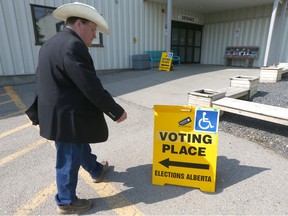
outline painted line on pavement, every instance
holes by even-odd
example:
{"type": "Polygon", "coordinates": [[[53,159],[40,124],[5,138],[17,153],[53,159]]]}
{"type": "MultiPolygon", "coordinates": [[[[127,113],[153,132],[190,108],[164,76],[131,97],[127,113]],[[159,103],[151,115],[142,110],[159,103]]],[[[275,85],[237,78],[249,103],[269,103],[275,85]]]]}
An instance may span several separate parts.
{"type": "Polygon", "coordinates": [[[115,187],[110,183],[104,183],[106,182],[100,183],[93,183],[91,177],[82,167],[79,171],[79,172],[81,176],[90,187],[93,188],[96,193],[106,201],[106,202],[111,208],[114,211],[119,215],[144,215],[135,205],[128,201],[125,197],[120,194],[121,192],[115,187]]]}
{"type": "Polygon", "coordinates": [[[18,112],[11,113],[7,115],[3,116],[0,117],[0,120],[15,116],[19,114],[23,114],[23,112],[21,111],[16,111],[18,112]]]}
{"type": "Polygon", "coordinates": [[[31,126],[32,125],[31,123],[27,123],[27,124],[22,125],[18,127],[12,129],[8,131],[1,133],[0,134],[0,138],[3,138],[10,135],[15,133],[19,131],[27,128],[31,126]]]}
{"type": "Polygon", "coordinates": [[[3,96],[7,96],[9,94],[5,93],[1,93],[0,96],[0,97],[3,96]]]}
{"type": "Polygon", "coordinates": [[[23,114],[24,111],[25,113],[26,107],[25,105],[20,98],[14,90],[12,86],[5,86],[3,87],[6,92],[5,96],[6,95],[8,95],[18,108],[19,110],[20,111],[16,112],[3,116],[0,117],[0,121],[2,119],[11,117],[19,114],[23,114]]]}
{"type": "MultiPolygon", "coordinates": [[[[94,183],[91,178],[91,177],[88,172],[87,172],[81,167],[80,166],[79,174],[84,180],[100,197],[104,199],[107,204],[112,208],[110,209],[114,211],[119,215],[134,215],[140,216],[144,215],[137,207],[127,200],[124,196],[120,195],[121,191],[120,191],[110,183],[102,182],[104,183],[94,183]]],[[[55,146],[53,141],[48,141],[51,145],[55,150],[55,146]]]]}
{"type": "MultiPolygon", "coordinates": [[[[49,197],[51,197],[57,193],[57,189],[56,182],[55,180],[53,183],[39,192],[24,204],[16,210],[16,212],[12,215],[22,215],[28,215],[35,211],[35,209],[45,202],[46,202],[49,197]]],[[[47,141],[55,150],[55,145],[53,145],[53,142],[48,140],[44,140],[47,141]]]]}
{"type": "Polygon", "coordinates": [[[3,105],[7,104],[8,103],[12,103],[14,101],[10,100],[6,100],[8,101],[1,102],[0,105],[0,106],[3,105]]]}
{"type": "Polygon", "coordinates": [[[38,193],[32,198],[26,202],[26,203],[16,210],[16,212],[12,215],[28,215],[35,210],[35,209],[46,201],[48,197],[50,197],[56,194],[57,189],[56,188],[56,182],[53,182],[52,184],[42,190],[38,193]]]}
{"type": "Polygon", "coordinates": [[[4,86],[4,89],[13,101],[20,111],[24,112],[26,110],[26,106],[25,105],[15,91],[12,86],[4,86]]]}
{"type": "Polygon", "coordinates": [[[1,159],[0,160],[0,166],[1,166],[21,156],[22,156],[27,153],[31,151],[41,145],[47,142],[47,140],[45,139],[41,139],[37,141],[22,149],[18,151],[13,153],[8,156],[1,159]]]}
{"type": "MultiPolygon", "coordinates": [[[[94,183],[91,178],[91,177],[88,172],[87,172],[81,167],[80,166],[79,174],[84,180],[100,197],[104,199],[107,204],[112,208],[110,209],[114,211],[119,215],[135,215],[139,216],[144,215],[137,207],[127,200],[124,196],[120,195],[121,191],[120,191],[110,183],[94,183]]],[[[55,150],[55,146],[53,141],[49,141],[49,142],[54,148],[55,150]]]]}
{"type": "MultiPolygon", "coordinates": [[[[32,198],[19,208],[18,208],[14,214],[15,215],[27,215],[32,212],[39,206],[47,200],[47,198],[55,194],[57,190],[56,187],[56,182],[53,182],[51,185],[45,188],[38,193],[32,198]]],[[[41,139],[31,144],[25,148],[10,155],[2,159],[0,159],[0,166],[1,166],[27,153],[28,153],[39,146],[46,143],[48,141],[45,139],[41,139]]],[[[9,95],[12,100],[15,104],[18,107],[19,111],[5,116],[0,118],[0,119],[9,117],[18,114],[22,113],[26,110],[26,106],[25,105],[17,94],[11,86],[9,86],[4,87],[4,88],[7,93],[2,95],[9,95]]],[[[16,132],[31,126],[31,122],[28,123],[13,129],[0,134],[0,138],[10,135],[16,132]]]]}
{"type": "MultiPolygon", "coordinates": [[[[105,200],[107,204],[111,207],[111,210],[115,211],[119,215],[144,215],[137,207],[127,200],[124,196],[120,195],[121,191],[120,191],[110,183],[100,183],[96,184],[92,182],[90,176],[84,169],[80,169],[79,173],[88,185],[93,188],[96,193],[105,200]]],[[[56,193],[56,186],[50,185],[49,187],[42,190],[34,197],[16,211],[15,215],[25,215],[25,212],[27,212],[26,215],[35,210],[38,206],[46,201],[52,194],[56,193]]],[[[46,143],[48,141],[45,139],[41,139],[36,142],[23,149],[18,152],[16,152],[9,156],[0,160],[0,166],[24,154],[29,152],[42,144],[46,143]]],[[[17,94],[14,90],[12,86],[3,87],[7,93],[11,98],[20,111],[23,112],[27,109],[25,105],[17,94]]],[[[55,148],[54,143],[55,142],[49,141],[48,142],[55,148]]]]}

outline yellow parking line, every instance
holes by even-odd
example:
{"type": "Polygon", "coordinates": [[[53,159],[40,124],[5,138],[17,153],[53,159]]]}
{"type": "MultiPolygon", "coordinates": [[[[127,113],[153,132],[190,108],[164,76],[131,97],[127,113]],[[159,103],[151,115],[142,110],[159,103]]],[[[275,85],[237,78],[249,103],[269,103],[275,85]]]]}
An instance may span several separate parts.
{"type": "Polygon", "coordinates": [[[41,145],[45,143],[46,143],[47,140],[45,139],[41,139],[37,141],[22,149],[8,156],[1,159],[0,160],[0,166],[1,166],[21,156],[31,151],[41,145]]]}
{"type": "MultiPolygon", "coordinates": [[[[140,216],[144,215],[138,208],[127,200],[124,196],[120,195],[121,191],[120,191],[110,183],[93,183],[91,177],[88,172],[87,172],[81,167],[79,171],[79,174],[90,187],[101,197],[105,200],[105,201],[111,208],[114,211],[119,215],[129,215],[140,216]]],[[[54,142],[50,141],[48,142],[55,148],[54,142]]]]}
{"type": "Polygon", "coordinates": [[[12,129],[3,133],[0,133],[0,138],[2,138],[15,133],[26,128],[27,128],[32,125],[31,123],[27,123],[27,124],[22,125],[18,127],[12,129]]]}
{"type": "Polygon", "coordinates": [[[56,182],[53,182],[52,184],[42,190],[38,193],[32,198],[27,202],[19,208],[17,210],[13,215],[29,215],[29,213],[33,212],[35,209],[47,200],[47,198],[53,196],[56,192],[56,182]]]}
{"type": "MultiPolygon", "coordinates": [[[[105,200],[105,201],[111,208],[114,211],[119,215],[129,215],[140,216],[144,215],[138,208],[127,200],[124,196],[120,195],[121,191],[119,190],[110,183],[93,183],[91,177],[88,172],[87,172],[81,167],[79,171],[79,174],[90,187],[101,197],[105,200]]],[[[55,148],[54,142],[50,141],[48,142],[52,145],[51,146],[55,148]]]]}
{"type": "Polygon", "coordinates": [[[114,211],[119,215],[144,215],[137,207],[130,202],[123,196],[119,193],[122,193],[115,187],[110,183],[93,183],[91,177],[84,169],[80,169],[79,173],[80,173],[81,176],[90,187],[101,197],[102,197],[111,208],[114,211]]]}
{"type": "MultiPolygon", "coordinates": [[[[140,216],[144,215],[140,210],[127,200],[124,196],[120,195],[121,191],[120,191],[110,183],[100,183],[96,184],[92,182],[89,174],[81,167],[79,174],[92,189],[101,197],[102,197],[111,208],[111,210],[115,211],[117,215],[129,215],[140,216]]],[[[54,183],[41,191],[22,206],[18,209],[14,215],[27,215],[35,210],[39,206],[46,201],[48,197],[50,197],[57,192],[56,183],[54,183]]],[[[48,141],[51,145],[51,146],[55,148],[54,142],[48,141]]]]}
{"type": "MultiPolygon", "coordinates": [[[[82,169],[81,168],[80,174],[84,179],[88,185],[90,185],[99,196],[104,198],[107,203],[111,208],[113,210],[119,215],[144,215],[138,208],[127,200],[124,196],[120,195],[121,191],[120,191],[110,183],[101,183],[96,184],[91,182],[91,178],[89,174],[82,169]]],[[[39,192],[39,193],[16,211],[15,215],[27,215],[31,212],[35,210],[38,206],[46,201],[48,197],[55,193],[56,193],[56,187],[54,182],[53,184],[39,192]]],[[[6,158],[0,159],[0,166],[34,149],[38,146],[45,143],[48,140],[41,139],[36,142],[21,150],[12,154],[6,158]]],[[[20,111],[23,112],[27,109],[25,105],[17,94],[14,90],[12,86],[3,87],[7,93],[11,98],[20,111]]],[[[48,141],[54,148],[54,142],[48,141]]]]}
{"type": "Polygon", "coordinates": [[[0,93],[0,98],[2,96],[6,96],[8,94],[6,93],[2,93],[1,95],[0,93]]]}
{"type": "Polygon", "coordinates": [[[3,116],[0,117],[0,120],[14,116],[18,115],[19,114],[23,114],[23,111],[16,111],[18,112],[11,113],[7,115],[3,116]]]}
{"type": "MultiPolygon", "coordinates": [[[[96,184],[92,182],[89,174],[81,167],[79,174],[85,181],[100,197],[104,198],[105,202],[111,207],[111,210],[115,211],[119,215],[133,215],[140,216],[144,215],[137,207],[130,202],[123,196],[121,195],[119,190],[110,183],[100,183],[96,184]]],[[[50,197],[57,192],[55,182],[48,187],[44,189],[37,194],[18,209],[14,215],[27,215],[35,210],[39,206],[46,201],[48,197],[50,197]]],[[[5,159],[0,160],[0,166],[15,158],[24,154],[24,151],[20,151],[20,153],[17,152],[9,156],[5,159]]],[[[42,139],[34,143],[29,146],[28,149],[31,150],[35,148],[42,143],[42,139]]],[[[51,145],[55,148],[53,141],[48,141],[51,145]]],[[[44,144],[46,141],[44,139],[44,144]]]]}
{"type": "MultiPolygon", "coordinates": [[[[57,193],[56,181],[53,182],[53,183],[39,192],[24,204],[16,210],[16,212],[12,215],[28,215],[32,212],[38,207],[42,204],[47,201],[47,199],[57,193]]],[[[48,140],[44,140],[46,141],[54,147],[53,142],[48,140]]]]}
{"type": "Polygon", "coordinates": [[[10,100],[6,100],[8,101],[1,102],[0,105],[3,105],[8,103],[12,103],[14,101],[10,100]]]}
{"type": "Polygon", "coordinates": [[[26,106],[25,105],[17,94],[14,90],[12,86],[4,86],[4,89],[13,101],[20,111],[24,112],[26,110],[26,106]]]}

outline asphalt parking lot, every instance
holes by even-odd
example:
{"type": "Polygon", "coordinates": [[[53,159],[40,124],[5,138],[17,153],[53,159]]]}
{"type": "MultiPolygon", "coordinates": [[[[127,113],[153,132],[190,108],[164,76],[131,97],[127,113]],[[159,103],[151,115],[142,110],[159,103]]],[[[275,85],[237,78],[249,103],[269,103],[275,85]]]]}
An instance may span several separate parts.
{"type": "MultiPolygon", "coordinates": [[[[107,122],[110,130],[110,136],[107,142],[92,145],[93,152],[97,155],[99,160],[108,160],[111,166],[103,183],[97,184],[92,183],[90,177],[81,169],[77,191],[79,198],[93,199],[94,207],[86,215],[288,215],[288,175],[287,170],[288,160],[256,143],[219,131],[216,191],[212,193],[204,192],[196,188],[172,185],[159,186],[152,184],[153,142],[154,117],[153,110],[154,104],[175,105],[183,105],[187,103],[187,93],[193,89],[205,88],[218,89],[229,86],[229,77],[237,75],[259,75],[259,69],[228,68],[217,66],[192,65],[176,67],[173,72],[161,72],[156,69],[144,71],[125,71],[117,73],[101,74],[100,77],[105,87],[126,110],[128,114],[128,120],[120,124],[115,123],[107,118],[107,122]]],[[[34,83],[5,86],[0,87],[0,178],[1,192],[0,211],[2,215],[57,215],[54,197],[56,192],[55,175],[55,150],[53,142],[46,140],[39,136],[39,131],[37,127],[33,126],[23,113],[34,98],[34,83]]]]}

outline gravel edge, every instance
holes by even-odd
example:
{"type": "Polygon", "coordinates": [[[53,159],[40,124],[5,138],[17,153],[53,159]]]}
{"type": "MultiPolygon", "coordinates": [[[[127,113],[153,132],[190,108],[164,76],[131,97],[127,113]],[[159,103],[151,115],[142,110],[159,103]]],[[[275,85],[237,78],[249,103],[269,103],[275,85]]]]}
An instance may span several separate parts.
{"type": "MultiPolygon", "coordinates": [[[[288,126],[278,124],[265,121],[243,116],[226,112],[220,117],[219,130],[220,130],[244,139],[246,139],[259,144],[265,148],[273,150],[276,153],[288,159],[288,126]]],[[[288,76],[283,76],[281,80],[275,83],[258,83],[257,93],[249,100],[257,103],[271,105],[286,108],[288,108],[288,76]]]]}

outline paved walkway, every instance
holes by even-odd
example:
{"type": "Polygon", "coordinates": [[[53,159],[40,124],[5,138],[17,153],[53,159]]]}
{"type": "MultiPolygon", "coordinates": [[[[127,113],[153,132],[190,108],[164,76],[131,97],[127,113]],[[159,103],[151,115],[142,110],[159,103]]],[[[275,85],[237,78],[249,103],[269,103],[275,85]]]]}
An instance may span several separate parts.
{"type": "Polygon", "coordinates": [[[218,66],[194,65],[174,67],[174,71],[169,72],[159,71],[156,67],[152,70],[138,71],[131,71],[122,73],[119,77],[116,83],[113,76],[102,77],[103,82],[105,83],[110,92],[114,95],[143,106],[152,108],[156,104],[163,104],[180,105],[187,104],[188,98],[188,93],[193,90],[206,88],[207,89],[217,90],[222,88],[229,87],[230,82],[229,78],[237,75],[254,76],[259,76],[260,70],[256,68],[251,69],[241,68],[230,68],[218,66]],[[114,84],[109,84],[110,80],[114,84]]]}
{"type": "MultiPolygon", "coordinates": [[[[174,72],[163,72],[156,69],[143,71],[130,71],[118,73],[112,73],[100,76],[106,88],[115,96],[117,101],[122,104],[128,113],[128,120],[120,124],[107,120],[110,130],[110,136],[108,142],[92,145],[93,152],[97,154],[99,160],[108,160],[111,165],[111,169],[102,184],[92,184],[90,179],[85,172],[81,171],[77,191],[79,197],[92,199],[95,206],[88,214],[95,215],[288,215],[288,174],[286,170],[288,166],[288,160],[259,145],[219,131],[219,140],[216,193],[205,193],[192,188],[169,185],[159,186],[151,185],[153,150],[153,131],[154,123],[153,106],[157,104],[178,105],[187,104],[188,92],[198,88],[220,89],[229,86],[229,77],[240,75],[259,75],[259,69],[230,68],[215,66],[191,65],[176,67],[174,72]]],[[[32,101],[34,94],[34,84],[26,84],[0,88],[0,168],[0,179],[1,191],[0,212],[4,215],[56,215],[55,206],[53,197],[56,191],[55,182],[55,150],[52,143],[46,141],[40,137],[37,127],[32,126],[28,120],[23,114],[23,110],[32,101]]]]}

